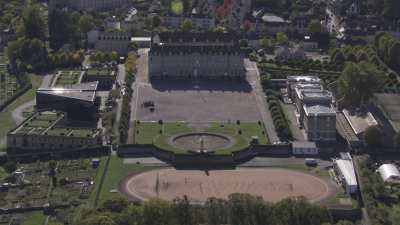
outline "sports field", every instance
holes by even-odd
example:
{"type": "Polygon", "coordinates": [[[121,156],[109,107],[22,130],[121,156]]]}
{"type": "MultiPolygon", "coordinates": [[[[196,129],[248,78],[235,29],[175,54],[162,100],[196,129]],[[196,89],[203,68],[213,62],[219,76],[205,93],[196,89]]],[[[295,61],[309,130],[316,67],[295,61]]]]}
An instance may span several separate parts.
{"type": "Polygon", "coordinates": [[[209,197],[226,198],[233,193],[248,193],[253,195],[262,196],[265,201],[276,202],[288,197],[303,196],[311,202],[318,202],[328,198],[335,194],[336,190],[330,186],[327,182],[320,178],[309,174],[291,170],[274,168],[242,168],[234,170],[220,170],[206,171],[186,170],[164,169],[150,171],[136,175],[129,176],[120,184],[120,191],[129,197],[134,200],[144,200],[155,197],[167,200],[172,200],[178,197],[185,195],[194,203],[204,203],[209,197]]]}

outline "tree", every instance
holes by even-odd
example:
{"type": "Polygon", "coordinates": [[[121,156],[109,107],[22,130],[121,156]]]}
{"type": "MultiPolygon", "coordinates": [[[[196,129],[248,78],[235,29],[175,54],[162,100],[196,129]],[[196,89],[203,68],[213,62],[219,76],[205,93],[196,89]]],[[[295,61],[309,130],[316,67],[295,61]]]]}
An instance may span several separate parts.
{"type": "Polygon", "coordinates": [[[380,89],[383,83],[383,73],[373,64],[365,62],[362,62],[358,64],[350,62],[346,66],[339,79],[338,83],[339,89],[339,93],[343,99],[343,104],[350,106],[354,106],[356,107],[362,104],[367,103],[374,93],[380,89]]]}
{"type": "Polygon", "coordinates": [[[179,225],[192,225],[194,224],[192,212],[192,207],[186,195],[184,195],[184,196],[182,199],[178,198],[174,200],[174,207],[175,217],[177,220],[179,225]]]}
{"type": "Polygon", "coordinates": [[[383,9],[383,14],[386,19],[391,20],[395,20],[400,18],[400,16],[398,12],[400,11],[400,2],[397,0],[384,0],[383,9]]]}
{"type": "Polygon", "coordinates": [[[207,224],[212,225],[228,224],[228,217],[226,207],[227,203],[226,200],[214,198],[210,198],[205,202],[204,207],[206,220],[207,224]]]}
{"type": "Polygon", "coordinates": [[[394,144],[396,147],[400,147],[400,132],[398,132],[394,137],[394,144]]]}
{"type": "Polygon", "coordinates": [[[336,63],[339,64],[343,64],[345,61],[346,60],[344,55],[342,51],[339,49],[334,49],[331,54],[331,60],[336,63]]]}
{"type": "Polygon", "coordinates": [[[17,168],[17,164],[13,161],[7,161],[3,166],[3,167],[7,173],[11,173],[15,171],[17,168]]]}
{"type": "Polygon", "coordinates": [[[94,18],[90,15],[84,14],[86,15],[82,15],[79,19],[79,29],[81,33],[85,34],[89,31],[94,27],[94,18]]]}
{"type": "Polygon", "coordinates": [[[46,27],[45,26],[45,22],[41,14],[40,15],[40,10],[38,6],[34,5],[35,6],[29,5],[23,10],[22,17],[23,26],[22,27],[22,31],[24,36],[29,39],[33,39],[36,38],[40,40],[44,40],[45,38],[46,27]]]}
{"type": "Polygon", "coordinates": [[[160,26],[161,24],[161,20],[159,16],[154,16],[152,19],[152,26],[156,28],[160,26]]]}
{"type": "Polygon", "coordinates": [[[187,32],[191,31],[194,28],[191,20],[187,19],[186,19],[182,22],[181,27],[182,31],[187,32]]]}
{"type": "Polygon", "coordinates": [[[400,207],[398,206],[394,206],[390,212],[390,219],[392,223],[392,225],[400,225],[400,207]]]}
{"type": "Polygon", "coordinates": [[[286,34],[282,32],[278,32],[276,35],[276,41],[278,45],[284,45],[288,44],[288,38],[286,34]]]}
{"type": "Polygon", "coordinates": [[[248,40],[246,39],[243,39],[239,40],[239,46],[242,48],[247,48],[248,46],[248,40]]]}
{"type": "Polygon", "coordinates": [[[111,199],[107,200],[103,203],[101,208],[104,210],[108,210],[107,211],[120,213],[121,212],[128,207],[129,203],[125,198],[120,197],[120,198],[111,199]]]}
{"type": "Polygon", "coordinates": [[[269,52],[273,51],[274,47],[274,45],[272,40],[266,37],[265,37],[261,39],[260,42],[260,46],[264,49],[269,52]]]}
{"type": "Polygon", "coordinates": [[[314,36],[314,35],[322,33],[322,27],[321,23],[317,20],[312,20],[309,24],[307,29],[309,34],[312,36],[314,36]]]}
{"type": "Polygon", "coordinates": [[[367,128],[364,134],[364,139],[367,145],[367,146],[372,147],[378,147],[381,143],[381,138],[382,134],[380,128],[376,126],[371,126],[367,128]]]}
{"type": "Polygon", "coordinates": [[[167,201],[156,199],[152,199],[144,203],[143,208],[143,224],[146,225],[169,225],[173,224],[172,221],[172,217],[171,204],[167,201]]]}

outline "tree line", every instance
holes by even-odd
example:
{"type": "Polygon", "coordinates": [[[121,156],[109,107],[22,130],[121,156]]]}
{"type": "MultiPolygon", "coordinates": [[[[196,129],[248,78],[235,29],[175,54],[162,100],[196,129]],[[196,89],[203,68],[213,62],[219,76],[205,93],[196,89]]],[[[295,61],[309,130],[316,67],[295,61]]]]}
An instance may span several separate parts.
{"type": "MultiPolygon", "coordinates": [[[[303,197],[285,199],[275,204],[264,201],[262,198],[249,195],[250,194],[232,194],[226,199],[210,198],[202,205],[196,204],[192,204],[186,196],[178,198],[171,202],[158,199],[152,199],[147,201],[140,205],[133,204],[122,198],[107,200],[98,208],[94,209],[83,207],[77,209],[68,220],[68,224],[75,225],[164,225],[195,225],[199,224],[218,225],[222,224],[239,225],[325,225],[334,224],[327,209],[307,202],[303,197]]],[[[342,221],[336,224],[346,225],[350,225],[354,223],[342,221]]]]}

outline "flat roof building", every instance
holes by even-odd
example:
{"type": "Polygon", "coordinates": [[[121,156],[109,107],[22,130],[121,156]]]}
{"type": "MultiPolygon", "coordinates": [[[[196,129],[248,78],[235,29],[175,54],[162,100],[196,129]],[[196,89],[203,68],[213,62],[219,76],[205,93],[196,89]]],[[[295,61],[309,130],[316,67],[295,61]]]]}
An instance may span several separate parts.
{"type": "Polygon", "coordinates": [[[63,87],[43,88],[39,88],[36,92],[36,102],[38,110],[56,110],[60,111],[67,112],[69,118],[77,120],[92,120],[96,119],[96,114],[98,107],[99,102],[96,97],[96,92],[98,84],[98,80],[97,82],[83,83],[71,85],[66,85],[63,87]]]}
{"type": "Polygon", "coordinates": [[[47,150],[61,150],[78,148],[86,146],[93,146],[102,145],[101,131],[97,128],[75,127],[71,127],[69,124],[66,113],[58,111],[39,111],[32,115],[7,134],[7,147],[11,149],[13,154],[26,153],[24,150],[37,150],[38,153],[47,150]]]}
{"type": "Polygon", "coordinates": [[[400,182],[400,173],[398,169],[395,165],[391,164],[384,164],[380,166],[377,171],[378,171],[381,177],[384,182],[400,182]]]}
{"type": "Polygon", "coordinates": [[[352,158],[349,153],[342,154],[342,155],[340,159],[335,159],[334,161],[334,165],[335,169],[338,174],[343,186],[345,189],[347,193],[352,194],[356,193],[358,190],[358,183],[356,175],[352,158]]]}

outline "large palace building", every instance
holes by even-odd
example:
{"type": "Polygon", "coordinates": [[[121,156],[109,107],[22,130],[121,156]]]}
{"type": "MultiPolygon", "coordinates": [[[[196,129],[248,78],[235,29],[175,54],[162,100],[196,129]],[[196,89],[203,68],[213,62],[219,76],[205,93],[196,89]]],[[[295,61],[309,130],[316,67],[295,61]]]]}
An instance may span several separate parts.
{"type": "Polygon", "coordinates": [[[151,79],[177,78],[186,79],[215,78],[245,78],[245,72],[243,63],[244,55],[240,50],[237,39],[234,35],[226,33],[207,32],[203,33],[182,33],[177,32],[173,33],[163,33],[157,34],[152,37],[152,42],[149,54],[149,75],[151,79]]]}

